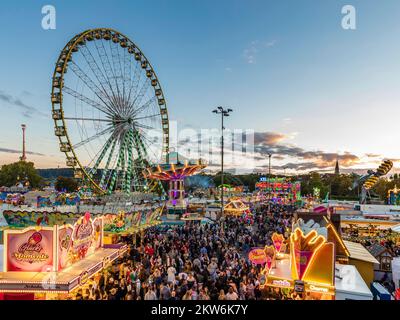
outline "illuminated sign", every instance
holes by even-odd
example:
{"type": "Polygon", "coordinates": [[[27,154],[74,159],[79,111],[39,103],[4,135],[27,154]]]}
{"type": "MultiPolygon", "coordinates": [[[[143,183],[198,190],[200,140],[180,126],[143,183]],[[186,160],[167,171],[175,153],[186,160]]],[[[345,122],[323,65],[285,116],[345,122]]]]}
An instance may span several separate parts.
{"type": "Polygon", "coordinates": [[[309,285],[309,291],[320,292],[324,293],[328,293],[329,291],[329,289],[324,287],[321,287],[313,285],[309,285]]]}
{"type": "Polygon", "coordinates": [[[5,247],[4,254],[5,256],[4,271],[46,272],[53,271],[53,264],[55,255],[53,251],[54,248],[53,239],[54,228],[39,229],[31,227],[24,230],[5,230],[5,247]]]}
{"type": "Polygon", "coordinates": [[[275,247],[271,245],[272,246],[265,246],[264,250],[264,254],[266,258],[266,260],[265,267],[263,271],[263,274],[268,274],[271,268],[273,263],[275,260],[275,247]]]}
{"type": "Polygon", "coordinates": [[[284,236],[282,234],[274,233],[273,234],[271,238],[273,242],[274,247],[275,247],[277,253],[280,253],[285,239],[284,240],[284,236]]]}
{"type": "Polygon", "coordinates": [[[281,287],[290,287],[292,286],[291,282],[290,282],[286,280],[280,280],[274,279],[276,280],[272,280],[272,285],[278,286],[281,287]]]}
{"type": "Polygon", "coordinates": [[[320,283],[328,285],[333,285],[334,281],[334,245],[332,242],[328,242],[324,236],[320,235],[314,230],[310,231],[305,235],[300,228],[296,228],[290,237],[290,253],[292,278],[295,279],[313,283],[320,283]]]}
{"type": "Polygon", "coordinates": [[[255,249],[254,249],[249,252],[249,260],[253,263],[257,265],[261,265],[266,263],[267,261],[266,255],[263,249],[259,248],[255,249]]]}
{"type": "Polygon", "coordinates": [[[41,243],[40,243],[43,237],[40,232],[36,232],[31,235],[27,241],[19,246],[17,252],[13,252],[12,255],[16,260],[21,261],[27,261],[30,263],[46,261],[50,256],[45,252],[43,247],[41,243]]]}

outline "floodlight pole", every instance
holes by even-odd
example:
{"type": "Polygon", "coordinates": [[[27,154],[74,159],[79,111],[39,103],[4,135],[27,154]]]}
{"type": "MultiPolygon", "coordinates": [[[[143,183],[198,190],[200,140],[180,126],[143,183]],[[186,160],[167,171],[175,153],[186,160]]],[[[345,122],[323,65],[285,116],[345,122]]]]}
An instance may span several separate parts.
{"type": "Polygon", "coordinates": [[[226,109],[220,106],[216,108],[218,109],[213,110],[213,113],[220,114],[221,114],[221,217],[223,216],[224,212],[224,129],[225,131],[224,122],[224,117],[228,117],[230,112],[234,111],[230,108],[226,109]]]}

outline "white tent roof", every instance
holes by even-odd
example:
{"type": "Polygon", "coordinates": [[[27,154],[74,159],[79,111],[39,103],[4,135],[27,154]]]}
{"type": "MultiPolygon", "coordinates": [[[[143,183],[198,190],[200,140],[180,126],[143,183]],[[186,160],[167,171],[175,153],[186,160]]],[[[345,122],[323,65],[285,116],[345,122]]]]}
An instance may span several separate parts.
{"type": "Polygon", "coordinates": [[[400,224],[396,225],[391,228],[392,231],[400,233],[400,224]]]}
{"type": "Polygon", "coordinates": [[[365,297],[367,300],[368,298],[372,300],[372,294],[370,290],[367,285],[362,278],[356,267],[352,265],[347,265],[335,264],[336,271],[335,275],[340,277],[335,277],[335,287],[336,293],[348,294],[360,297],[365,297]]]}

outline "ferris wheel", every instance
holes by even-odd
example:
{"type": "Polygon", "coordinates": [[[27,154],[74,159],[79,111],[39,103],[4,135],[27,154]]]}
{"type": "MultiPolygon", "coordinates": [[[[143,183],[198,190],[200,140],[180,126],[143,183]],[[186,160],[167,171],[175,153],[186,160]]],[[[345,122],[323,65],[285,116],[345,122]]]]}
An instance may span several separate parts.
{"type": "Polygon", "coordinates": [[[55,134],[58,138],[60,149],[66,156],[66,164],[74,169],[75,177],[82,179],[100,193],[110,193],[117,190],[127,193],[134,191],[142,192],[151,189],[151,182],[144,177],[143,170],[153,163],[161,163],[169,151],[169,124],[166,103],[158,78],[150,63],[139,48],[127,37],[117,31],[110,29],[102,28],[85,31],[72,38],[62,50],[55,67],[52,82],[52,115],[55,125],[55,134]]]}

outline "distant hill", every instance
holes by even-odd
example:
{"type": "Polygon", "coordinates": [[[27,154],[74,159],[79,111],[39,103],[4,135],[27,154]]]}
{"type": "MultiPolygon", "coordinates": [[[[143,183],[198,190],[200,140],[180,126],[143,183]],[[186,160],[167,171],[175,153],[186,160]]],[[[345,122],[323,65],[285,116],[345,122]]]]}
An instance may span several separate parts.
{"type": "Polygon", "coordinates": [[[47,180],[53,180],[58,179],[56,178],[60,176],[67,177],[72,177],[74,176],[73,169],[69,168],[55,168],[51,169],[37,169],[38,174],[43,178],[47,180]]]}

